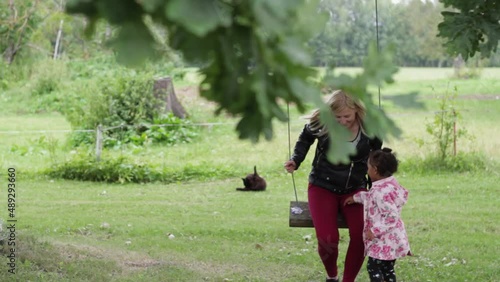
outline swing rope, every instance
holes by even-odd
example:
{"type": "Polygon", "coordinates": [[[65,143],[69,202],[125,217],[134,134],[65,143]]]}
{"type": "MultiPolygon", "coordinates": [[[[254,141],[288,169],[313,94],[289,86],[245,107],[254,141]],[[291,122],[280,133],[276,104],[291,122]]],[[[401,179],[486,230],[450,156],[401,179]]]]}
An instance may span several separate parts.
{"type": "MultiPolygon", "coordinates": [[[[291,177],[292,175],[292,180],[295,196],[295,206],[291,208],[291,213],[295,215],[300,215],[304,211],[300,207],[297,194],[297,190],[294,177],[294,173],[292,170],[291,177]]],[[[379,26],[378,9],[378,0],[375,0],[375,8],[376,30],[376,42],[377,52],[380,52],[379,26]]],[[[289,161],[291,158],[291,142],[290,117],[290,113],[289,104],[287,101],[287,114],[288,118],[287,122],[288,126],[288,153],[289,161]]],[[[378,85],[378,105],[381,109],[381,94],[380,85],[378,85]]]]}
{"type": "MultiPolygon", "coordinates": [[[[288,125],[288,158],[290,161],[291,157],[291,148],[290,123],[290,114],[289,103],[287,103],[287,107],[288,125]]],[[[291,173],[293,186],[295,194],[295,199],[298,207],[298,199],[296,186],[294,176],[294,172],[291,173]]]]}
{"type": "MultiPolygon", "coordinates": [[[[378,2],[379,1],[375,0],[375,7],[376,25],[376,40],[377,52],[380,52],[379,39],[379,28],[378,9],[378,2]]],[[[378,98],[379,110],[381,107],[381,96],[380,83],[378,86],[378,98]]]]}

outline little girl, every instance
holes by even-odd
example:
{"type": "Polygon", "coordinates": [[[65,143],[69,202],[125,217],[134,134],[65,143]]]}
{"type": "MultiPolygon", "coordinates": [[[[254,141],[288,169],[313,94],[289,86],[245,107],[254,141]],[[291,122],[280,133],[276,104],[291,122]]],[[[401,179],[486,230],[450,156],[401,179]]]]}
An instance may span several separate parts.
{"type": "Polygon", "coordinates": [[[368,174],[372,181],[372,188],[368,191],[361,191],[346,199],[344,205],[359,203],[364,204],[364,227],[363,236],[365,247],[365,255],[369,255],[367,266],[368,273],[371,282],[396,282],[396,278],[394,267],[396,259],[410,254],[409,244],[404,224],[401,218],[401,211],[408,198],[408,191],[400,185],[392,175],[397,171],[398,163],[396,157],[388,147],[381,150],[372,151],[369,156],[368,163],[368,174]]]}

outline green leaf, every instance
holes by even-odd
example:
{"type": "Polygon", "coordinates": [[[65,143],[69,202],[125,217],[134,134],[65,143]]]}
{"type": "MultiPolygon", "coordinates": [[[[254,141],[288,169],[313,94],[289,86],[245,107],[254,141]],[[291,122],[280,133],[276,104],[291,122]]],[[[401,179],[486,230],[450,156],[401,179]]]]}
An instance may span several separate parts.
{"type": "Polygon", "coordinates": [[[217,0],[171,0],[167,2],[165,13],[168,19],[178,23],[197,36],[202,37],[208,33],[215,30],[218,26],[229,27],[232,23],[231,7],[217,0]]]}
{"type": "Polygon", "coordinates": [[[239,139],[248,139],[254,142],[259,142],[259,137],[262,132],[266,133],[266,139],[272,139],[272,129],[270,133],[269,129],[270,125],[268,124],[266,125],[261,115],[250,112],[245,112],[240,120],[237,125],[236,129],[239,133],[239,139]],[[268,127],[266,131],[266,126],[268,127]]]}
{"type": "Polygon", "coordinates": [[[181,26],[173,25],[169,27],[169,32],[168,34],[171,47],[182,52],[184,58],[187,62],[196,63],[204,63],[208,61],[213,57],[217,44],[217,39],[213,36],[206,36],[202,38],[198,37],[181,26]],[[200,46],[203,46],[203,52],[200,52],[200,46]]]}
{"type": "MultiPolygon", "coordinates": [[[[381,86],[385,83],[393,83],[392,76],[397,72],[397,68],[392,64],[392,53],[394,52],[392,48],[378,52],[376,48],[375,44],[370,44],[368,55],[364,61],[364,72],[353,77],[343,74],[335,76],[332,70],[326,73],[323,83],[335,89],[342,89],[353,96],[358,98],[365,104],[366,112],[366,116],[364,120],[364,126],[366,131],[369,136],[376,136],[384,140],[391,136],[398,137],[402,132],[391,119],[389,119],[382,109],[377,108],[373,103],[373,97],[367,90],[369,85],[381,86]]],[[[341,156],[347,157],[345,152],[349,152],[347,147],[332,143],[332,149],[334,150],[329,157],[332,160],[346,160],[341,158],[341,156]]],[[[335,130],[336,133],[342,131],[335,126],[334,122],[329,121],[329,130],[335,130]]]]}
{"type": "Polygon", "coordinates": [[[136,22],[140,20],[143,12],[142,6],[136,1],[132,0],[105,0],[103,1],[95,1],[97,8],[99,12],[100,16],[104,17],[108,22],[112,24],[117,25],[124,23],[132,22],[136,22]]]}
{"type": "Polygon", "coordinates": [[[155,54],[154,45],[154,39],[146,25],[141,21],[136,22],[131,22],[122,25],[118,33],[117,37],[111,40],[110,44],[117,52],[117,59],[120,63],[131,66],[134,66],[142,62],[148,58],[153,58],[155,54]]]}
{"type": "Polygon", "coordinates": [[[443,0],[444,6],[451,6],[459,10],[459,12],[454,12],[446,11],[442,12],[443,20],[438,26],[439,33],[438,36],[446,38],[445,46],[450,54],[461,54],[465,61],[470,57],[474,56],[476,52],[480,52],[482,57],[489,57],[491,53],[496,52],[500,36],[500,7],[497,0],[471,1],[453,0],[443,0]]]}
{"type": "Polygon", "coordinates": [[[295,23],[292,23],[292,27],[294,31],[294,33],[298,33],[309,38],[312,38],[321,33],[324,29],[327,22],[329,18],[329,14],[324,10],[317,10],[323,0],[309,0],[307,1],[302,1],[301,5],[295,10],[297,19],[295,23]]]}
{"type": "Polygon", "coordinates": [[[282,7],[282,5],[286,5],[286,3],[280,0],[278,1],[254,1],[252,6],[255,17],[260,26],[263,31],[269,34],[274,35],[280,34],[289,27],[283,25],[284,19],[288,18],[287,17],[286,12],[287,12],[286,7],[282,7]]]}
{"type": "Polygon", "coordinates": [[[328,128],[329,139],[330,143],[329,150],[327,156],[328,160],[333,163],[338,163],[340,162],[345,163],[349,162],[348,156],[353,154],[356,152],[355,147],[348,142],[339,142],[339,140],[348,140],[350,135],[347,129],[341,126],[336,120],[331,111],[329,107],[324,104],[320,109],[320,118],[325,124],[328,128]]]}
{"type": "MultiPolygon", "coordinates": [[[[323,102],[316,78],[318,74],[311,66],[311,56],[307,43],[323,29],[327,17],[318,11],[319,0],[261,0],[245,1],[223,0],[171,0],[167,1],[153,0],[71,0],[82,5],[79,9],[93,20],[103,18],[121,27],[112,45],[117,51],[119,61],[132,64],[155,54],[155,42],[142,19],[149,16],[152,22],[166,27],[169,46],[181,52],[183,59],[201,66],[201,73],[204,79],[201,85],[201,95],[219,106],[215,113],[226,112],[242,118],[236,127],[239,137],[257,141],[262,134],[267,140],[272,137],[272,123],[275,118],[284,121],[287,117],[279,105],[282,101],[295,104],[300,112],[304,112],[308,102],[321,109],[322,113],[326,118],[332,139],[338,140],[347,136],[344,129],[338,125],[323,102]]],[[[366,71],[354,77],[342,76],[328,78],[334,87],[344,89],[370,106],[370,95],[367,90],[369,85],[381,85],[392,82],[395,67],[390,64],[393,54],[373,52],[374,46],[365,62],[366,71]]],[[[378,123],[369,125],[372,134],[382,134],[384,130],[392,125],[383,112],[368,112],[368,117],[378,123]]],[[[337,142],[331,146],[330,160],[344,160],[353,149],[342,142],[337,142]]]]}
{"type": "Polygon", "coordinates": [[[383,140],[386,140],[390,137],[399,137],[402,132],[400,128],[395,124],[393,120],[389,119],[384,110],[376,107],[373,104],[371,107],[367,107],[366,116],[364,120],[364,124],[366,131],[369,136],[376,136],[383,140]]]}
{"type": "Polygon", "coordinates": [[[300,65],[307,65],[311,64],[311,54],[305,50],[303,42],[299,42],[298,40],[294,39],[286,39],[284,42],[279,45],[279,49],[294,63],[300,65]]]}
{"type": "Polygon", "coordinates": [[[384,82],[387,83],[393,83],[394,81],[392,77],[399,69],[393,64],[393,60],[392,55],[395,49],[393,45],[389,45],[389,47],[380,52],[378,52],[376,44],[373,41],[369,46],[368,55],[363,62],[364,69],[363,70],[363,75],[366,79],[368,83],[373,84],[377,86],[382,86],[384,82]]]}
{"type": "Polygon", "coordinates": [[[164,5],[166,1],[162,0],[143,0],[139,2],[142,4],[142,5],[145,11],[149,13],[153,13],[157,10],[162,8],[164,5]]]}
{"type": "Polygon", "coordinates": [[[90,0],[68,0],[65,7],[66,12],[72,14],[82,14],[87,16],[88,17],[94,17],[98,15],[98,10],[95,2],[90,0]]]}
{"type": "Polygon", "coordinates": [[[251,90],[255,93],[256,97],[256,100],[260,108],[259,113],[268,118],[271,117],[271,111],[269,107],[270,104],[267,96],[266,87],[265,83],[266,83],[265,74],[261,74],[261,79],[258,78],[254,80],[251,84],[251,90]]]}

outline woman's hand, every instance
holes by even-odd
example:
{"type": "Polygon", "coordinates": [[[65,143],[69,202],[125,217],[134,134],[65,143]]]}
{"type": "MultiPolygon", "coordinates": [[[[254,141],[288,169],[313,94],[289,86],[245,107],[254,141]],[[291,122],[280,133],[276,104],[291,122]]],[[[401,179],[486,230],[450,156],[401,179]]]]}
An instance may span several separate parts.
{"type": "Polygon", "coordinates": [[[350,197],[346,198],[344,202],[344,206],[347,205],[352,204],[356,203],[355,202],[353,198],[353,196],[348,196],[350,197]]]}
{"type": "Polygon", "coordinates": [[[287,172],[292,173],[296,168],[296,164],[293,160],[289,160],[284,163],[284,167],[287,172]]]}

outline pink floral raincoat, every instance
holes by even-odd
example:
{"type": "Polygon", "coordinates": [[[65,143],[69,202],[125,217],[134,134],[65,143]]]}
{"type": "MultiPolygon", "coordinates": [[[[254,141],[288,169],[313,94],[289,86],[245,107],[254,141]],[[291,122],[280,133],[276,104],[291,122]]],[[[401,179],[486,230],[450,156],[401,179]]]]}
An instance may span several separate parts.
{"type": "Polygon", "coordinates": [[[383,260],[393,260],[410,254],[410,249],[407,234],[401,216],[402,207],[406,204],[408,197],[408,191],[397,182],[393,176],[373,182],[372,189],[366,192],[358,192],[353,198],[355,202],[364,204],[364,233],[365,254],[373,258],[383,260]],[[368,230],[371,230],[375,237],[373,240],[367,240],[366,235],[368,230]]]}

